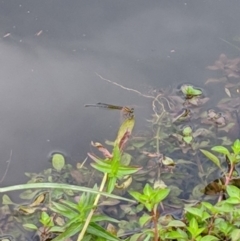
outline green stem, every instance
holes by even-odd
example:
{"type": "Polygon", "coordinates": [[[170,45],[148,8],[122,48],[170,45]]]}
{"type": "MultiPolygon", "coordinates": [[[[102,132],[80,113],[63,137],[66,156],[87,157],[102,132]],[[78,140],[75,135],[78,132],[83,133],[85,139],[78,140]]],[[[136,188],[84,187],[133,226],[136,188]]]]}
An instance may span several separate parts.
{"type": "MultiPolygon", "coordinates": [[[[86,220],[82,230],[81,231],[78,237],[77,241],[81,241],[84,237],[84,235],[90,222],[95,210],[95,208],[97,205],[100,198],[101,194],[97,194],[97,195],[94,202],[93,207],[90,212],[86,220]]],[[[107,173],[105,173],[103,178],[102,181],[101,185],[99,189],[100,192],[103,191],[104,188],[107,181],[107,173]]]]}
{"type": "Polygon", "coordinates": [[[158,241],[159,240],[158,229],[157,222],[158,224],[158,216],[157,211],[158,213],[157,207],[159,206],[155,205],[154,204],[153,212],[153,216],[154,230],[154,241],[158,241]]]}

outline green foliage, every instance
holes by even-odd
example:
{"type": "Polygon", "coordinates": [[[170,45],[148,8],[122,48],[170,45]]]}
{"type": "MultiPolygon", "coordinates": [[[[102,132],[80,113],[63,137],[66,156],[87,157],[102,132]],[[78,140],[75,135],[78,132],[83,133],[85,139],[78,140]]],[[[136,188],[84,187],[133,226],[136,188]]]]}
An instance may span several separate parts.
{"type": "MultiPolygon", "coordinates": [[[[125,176],[127,176],[135,173],[141,169],[140,167],[132,167],[128,165],[122,164],[121,160],[123,155],[122,151],[123,147],[128,139],[131,132],[134,126],[134,118],[132,118],[124,121],[120,127],[115,141],[114,144],[113,150],[111,154],[102,146],[100,146],[101,150],[105,155],[106,159],[102,159],[91,154],[89,154],[89,155],[95,163],[91,163],[91,166],[100,172],[107,174],[107,192],[110,193],[112,192],[117,184],[117,180],[121,179],[125,176]]],[[[98,147],[99,149],[99,144],[98,147]]]]}
{"type": "Polygon", "coordinates": [[[209,151],[200,149],[201,152],[210,160],[218,167],[221,168],[221,164],[219,158],[210,152],[209,151]]]}
{"type": "Polygon", "coordinates": [[[140,168],[121,165],[121,153],[118,147],[119,146],[115,146],[113,152],[112,158],[110,159],[103,160],[99,158],[98,158],[91,155],[89,156],[96,162],[91,164],[95,169],[101,172],[109,174],[108,175],[107,193],[108,192],[110,193],[114,190],[116,183],[117,180],[137,172],[140,168]]]}
{"type": "Polygon", "coordinates": [[[46,227],[53,227],[54,225],[53,221],[49,215],[45,212],[43,211],[41,214],[39,221],[46,227]]]}
{"type": "Polygon", "coordinates": [[[129,191],[130,195],[132,195],[136,200],[144,205],[150,213],[153,210],[155,205],[157,205],[167,197],[170,191],[169,189],[154,189],[148,184],[146,184],[143,190],[143,192],[142,194],[138,192],[134,191],[129,191]]]}
{"type": "Polygon", "coordinates": [[[202,93],[202,91],[201,90],[196,88],[191,85],[182,85],[181,88],[182,93],[188,98],[192,98],[192,97],[201,95],[202,93]]]}
{"type": "MultiPolygon", "coordinates": [[[[78,203],[77,204],[73,202],[69,201],[64,201],[64,199],[61,203],[53,202],[52,205],[53,205],[50,209],[55,213],[60,215],[66,219],[63,229],[65,230],[53,240],[55,241],[62,240],[66,238],[74,235],[79,232],[82,228],[88,216],[91,209],[94,208],[93,204],[95,199],[95,195],[88,193],[83,193],[78,203]]],[[[96,223],[100,221],[118,222],[117,220],[108,217],[104,215],[95,215],[91,218],[91,222],[88,227],[86,235],[91,235],[91,238],[97,238],[94,236],[105,238],[108,240],[117,241],[116,237],[107,232],[96,223]]]]}

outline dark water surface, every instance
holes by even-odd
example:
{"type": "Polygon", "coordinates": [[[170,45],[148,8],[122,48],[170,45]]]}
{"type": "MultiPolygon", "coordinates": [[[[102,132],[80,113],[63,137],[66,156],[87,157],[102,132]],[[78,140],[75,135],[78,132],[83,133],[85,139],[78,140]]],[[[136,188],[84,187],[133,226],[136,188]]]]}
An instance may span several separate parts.
{"type": "Polygon", "coordinates": [[[240,34],[239,26],[240,18],[240,1],[163,1],[91,0],[80,1],[76,0],[41,1],[23,0],[18,1],[6,0],[0,2],[0,61],[1,67],[0,90],[0,146],[1,160],[0,179],[3,175],[11,149],[13,153],[10,168],[2,186],[24,182],[24,172],[39,171],[51,165],[47,161],[49,153],[58,150],[65,152],[73,162],[82,161],[90,149],[90,141],[100,141],[113,138],[119,123],[119,113],[84,108],[84,104],[100,102],[136,106],[137,127],[143,125],[151,112],[151,105],[149,100],[113,85],[99,78],[96,73],[120,84],[146,93],[150,90],[178,84],[184,82],[192,82],[200,87],[211,74],[205,67],[212,64],[222,52],[230,58],[237,58],[240,52],[222,40],[233,42],[240,34]]]}

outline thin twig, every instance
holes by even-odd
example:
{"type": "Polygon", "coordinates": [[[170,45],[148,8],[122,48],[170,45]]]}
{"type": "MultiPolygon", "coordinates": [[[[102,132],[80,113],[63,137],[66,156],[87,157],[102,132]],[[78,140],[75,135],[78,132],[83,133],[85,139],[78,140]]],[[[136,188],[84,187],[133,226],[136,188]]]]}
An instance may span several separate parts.
{"type": "Polygon", "coordinates": [[[3,182],[6,176],[11,162],[12,154],[12,149],[10,152],[10,156],[8,160],[6,161],[7,165],[7,167],[4,173],[4,174],[1,179],[0,182],[1,184],[3,182]]]}
{"type": "Polygon", "coordinates": [[[240,51],[240,48],[237,46],[226,40],[222,38],[219,38],[220,40],[226,43],[240,51]]]}
{"type": "Polygon", "coordinates": [[[141,92],[134,89],[128,88],[115,82],[110,80],[103,77],[99,74],[95,72],[95,74],[103,80],[104,80],[121,88],[125,90],[134,92],[144,97],[153,99],[156,97],[152,96],[146,95],[142,93],[141,92]]]}
{"type": "Polygon", "coordinates": [[[111,80],[107,79],[103,77],[99,74],[96,71],[95,73],[96,75],[103,80],[108,82],[121,88],[125,90],[133,92],[138,94],[143,97],[153,99],[152,103],[152,107],[155,115],[157,119],[154,124],[158,123],[158,122],[166,112],[166,110],[163,103],[159,100],[163,99],[166,101],[169,109],[172,110],[173,106],[173,105],[167,98],[162,96],[163,94],[161,93],[156,96],[150,95],[148,95],[144,94],[137,90],[130,88],[126,87],[111,80]],[[161,111],[160,112],[161,114],[159,116],[157,108],[155,103],[157,102],[161,107],[161,111]]]}
{"type": "Polygon", "coordinates": [[[162,98],[161,95],[163,94],[160,94],[156,96],[152,102],[152,108],[154,112],[156,119],[157,120],[153,122],[153,124],[157,124],[164,114],[165,112],[166,114],[166,111],[163,103],[159,101],[159,97],[160,99],[162,98]],[[161,113],[162,114],[158,115],[159,110],[158,112],[155,102],[157,102],[161,107],[161,113]]]}

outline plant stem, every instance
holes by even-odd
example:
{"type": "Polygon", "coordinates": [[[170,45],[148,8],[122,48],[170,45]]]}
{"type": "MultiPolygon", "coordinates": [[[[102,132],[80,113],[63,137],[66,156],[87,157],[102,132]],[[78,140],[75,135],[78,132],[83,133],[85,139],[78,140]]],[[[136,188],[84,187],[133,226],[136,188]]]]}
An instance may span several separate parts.
{"type": "Polygon", "coordinates": [[[232,177],[234,169],[235,169],[235,166],[232,162],[231,165],[230,170],[228,174],[227,176],[226,174],[226,180],[225,184],[226,186],[230,184],[229,183],[232,177]]]}
{"type": "Polygon", "coordinates": [[[158,125],[156,136],[156,153],[159,154],[159,138],[160,128],[158,125]]]}
{"type": "MultiPolygon", "coordinates": [[[[233,173],[235,169],[235,164],[231,163],[230,169],[228,174],[226,175],[226,179],[224,185],[227,187],[229,184],[231,180],[233,173]]],[[[222,200],[223,196],[223,191],[221,191],[218,201],[219,202],[222,200]]]]}
{"type": "MultiPolygon", "coordinates": [[[[97,205],[100,198],[101,194],[97,194],[97,195],[94,202],[93,207],[90,212],[81,231],[78,237],[77,241],[81,241],[84,237],[84,235],[90,222],[95,210],[95,208],[97,205]]],[[[104,189],[106,181],[107,181],[107,173],[105,173],[103,178],[102,181],[101,185],[99,189],[100,192],[104,189]]]]}
{"type": "Polygon", "coordinates": [[[153,212],[153,216],[154,230],[154,241],[158,241],[159,240],[158,229],[157,222],[158,224],[158,216],[157,211],[158,213],[157,205],[154,205],[153,212]]]}

